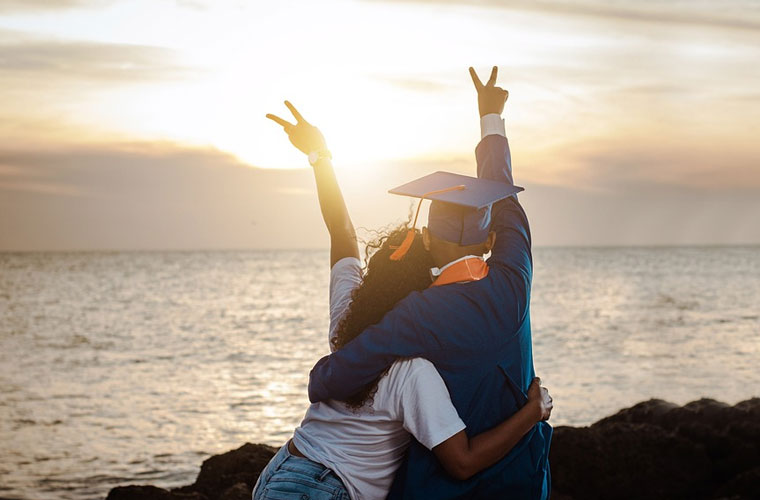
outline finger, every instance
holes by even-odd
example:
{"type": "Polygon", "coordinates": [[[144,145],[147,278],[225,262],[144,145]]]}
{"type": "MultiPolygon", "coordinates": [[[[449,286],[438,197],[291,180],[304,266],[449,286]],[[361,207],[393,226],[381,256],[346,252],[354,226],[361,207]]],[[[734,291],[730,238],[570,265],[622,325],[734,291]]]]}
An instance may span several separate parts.
{"type": "Polygon", "coordinates": [[[541,384],[541,380],[540,377],[534,377],[533,381],[532,382],[537,384],[539,385],[541,384]]]}
{"type": "Polygon", "coordinates": [[[267,114],[266,117],[274,121],[280,125],[287,130],[291,127],[295,126],[294,125],[279,117],[275,115],[271,114],[267,114]]]}
{"type": "Polygon", "coordinates": [[[469,70],[472,80],[477,90],[479,90],[484,87],[481,81],[475,71],[473,67],[470,67],[469,70]]]}
{"type": "Polygon", "coordinates": [[[497,66],[493,66],[491,74],[490,77],[486,85],[487,86],[494,86],[497,78],[497,74],[498,70],[497,66]]]}
{"type": "Polygon", "coordinates": [[[302,116],[290,102],[286,100],[287,101],[284,101],[285,104],[291,112],[298,122],[304,122],[307,120],[304,120],[302,116]]]}

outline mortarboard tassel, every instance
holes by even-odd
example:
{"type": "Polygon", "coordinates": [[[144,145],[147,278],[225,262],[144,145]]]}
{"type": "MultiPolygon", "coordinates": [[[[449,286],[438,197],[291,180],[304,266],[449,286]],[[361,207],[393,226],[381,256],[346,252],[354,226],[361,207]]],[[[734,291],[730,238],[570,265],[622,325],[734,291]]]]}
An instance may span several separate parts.
{"type": "Polygon", "coordinates": [[[460,190],[464,190],[466,185],[458,185],[447,188],[431,191],[424,194],[420,197],[412,226],[408,231],[406,236],[400,246],[390,246],[390,248],[396,250],[390,255],[390,260],[397,261],[402,259],[406,254],[410,248],[414,240],[416,224],[422,202],[426,197],[451,191],[460,190]]]}

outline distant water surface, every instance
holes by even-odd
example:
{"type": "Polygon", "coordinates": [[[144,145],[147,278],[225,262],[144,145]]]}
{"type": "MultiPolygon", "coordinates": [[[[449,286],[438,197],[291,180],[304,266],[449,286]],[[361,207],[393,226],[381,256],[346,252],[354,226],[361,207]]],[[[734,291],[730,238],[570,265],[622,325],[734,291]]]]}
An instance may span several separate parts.
{"type": "MultiPolygon", "coordinates": [[[[192,482],[202,459],[250,441],[278,445],[288,438],[305,411],[307,375],[313,363],[327,351],[327,251],[248,252],[64,253],[0,254],[0,497],[32,499],[79,499],[103,497],[113,485],[145,482],[170,487],[192,482]]],[[[644,399],[656,397],[682,403],[705,396],[733,403],[760,393],[760,247],[707,248],[535,248],[532,314],[536,370],[554,395],[555,405],[553,424],[584,425],[644,399]]]]}

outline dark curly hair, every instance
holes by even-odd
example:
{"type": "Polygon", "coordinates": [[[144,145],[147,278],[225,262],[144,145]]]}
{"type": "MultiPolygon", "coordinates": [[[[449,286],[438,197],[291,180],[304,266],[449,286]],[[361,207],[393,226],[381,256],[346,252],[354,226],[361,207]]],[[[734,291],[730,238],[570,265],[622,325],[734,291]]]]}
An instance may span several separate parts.
{"type": "MultiPolygon", "coordinates": [[[[332,340],[335,349],[341,349],[368,327],[379,322],[397,303],[411,292],[425,289],[431,284],[430,269],[434,264],[429,252],[424,248],[421,234],[416,228],[413,242],[406,255],[400,260],[394,261],[389,258],[396,247],[400,245],[409,231],[408,223],[377,236],[366,244],[365,270],[362,284],[353,291],[351,302],[346,313],[337,327],[336,335],[332,340]]],[[[368,401],[372,404],[372,399],[377,390],[378,381],[388,372],[387,368],[383,373],[357,393],[344,401],[350,408],[357,409],[363,407],[368,401]]]]}

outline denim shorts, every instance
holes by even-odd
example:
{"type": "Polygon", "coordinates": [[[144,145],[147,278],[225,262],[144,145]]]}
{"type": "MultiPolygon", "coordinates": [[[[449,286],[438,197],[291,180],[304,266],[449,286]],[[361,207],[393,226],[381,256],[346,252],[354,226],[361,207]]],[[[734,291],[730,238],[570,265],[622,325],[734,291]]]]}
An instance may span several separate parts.
{"type": "Polygon", "coordinates": [[[289,451],[286,443],[275,455],[262,471],[252,493],[252,500],[350,500],[350,496],[339,477],[330,469],[308,459],[292,455],[289,451]]]}

